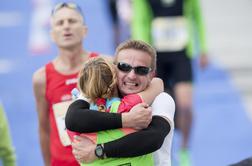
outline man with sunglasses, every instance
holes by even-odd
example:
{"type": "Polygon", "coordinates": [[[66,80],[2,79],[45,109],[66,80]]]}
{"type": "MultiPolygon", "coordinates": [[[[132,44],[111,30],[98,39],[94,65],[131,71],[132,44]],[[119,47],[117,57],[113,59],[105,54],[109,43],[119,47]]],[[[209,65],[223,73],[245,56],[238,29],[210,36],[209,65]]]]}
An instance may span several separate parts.
{"type": "MultiPolygon", "coordinates": [[[[103,113],[96,111],[90,111],[79,107],[68,111],[66,118],[66,127],[70,130],[78,132],[93,132],[112,129],[123,128],[133,128],[140,131],[133,133],[111,142],[96,145],[87,138],[76,136],[75,140],[72,144],[73,148],[73,153],[78,161],[83,163],[88,163],[98,159],[110,158],[112,160],[117,160],[121,157],[134,157],[144,155],[155,151],[154,156],[155,165],[158,166],[171,165],[170,154],[173,131],[174,126],[173,121],[175,106],[173,99],[166,93],[161,93],[154,101],[152,105],[152,113],[153,117],[151,123],[147,118],[141,120],[145,122],[139,123],[139,116],[146,114],[150,111],[150,107],[147,107],[141,104],[135,106],[130,112],[121,114],[103,113]]],[[[119,45],[116,51],[114,62],[117,66],[118,88],[122,96],[140,92],[145,90],[154,76],[156,67],[156,52],[151,46],[141,41],[130,40],[119,45]]],[[[105,163],[99,162],[103,165],[110,164],[107,159],[105,163]]],[[[131,164],[129,163],[119,163],[122,164],[131,164]]],[[[149,163],[150,166],[154,163],[149,163]]]]}
{"type": "Polygon", "coordinates": [[[79,6],[73,3],[61,3],[56,5],[51,14],[51,37],[57,46],[58,48],[58,56],[53,60],[35,72],[33,76],[33,85],[39,122],[39,127],[40,141],[44,162],[46,166],[52,165],[53,166],[77,166],[79,165],[72,154],[72,149],[69,140],[65,137],[66,133],[64,124],[64,110],[66,110],[72,99],[71,90],[76,87],[78,73],[84,61],[93,56],[97,56],[98,54],[89,52],[83,49],[83,40],[87,32],[87,28],[84,22],[83,14],[79,6]]]}

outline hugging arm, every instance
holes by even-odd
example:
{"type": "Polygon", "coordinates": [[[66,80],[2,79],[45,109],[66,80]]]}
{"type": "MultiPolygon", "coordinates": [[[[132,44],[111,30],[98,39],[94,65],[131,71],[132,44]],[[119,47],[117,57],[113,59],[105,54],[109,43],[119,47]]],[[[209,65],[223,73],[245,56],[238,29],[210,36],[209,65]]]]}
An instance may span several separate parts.
{"type": "Polygon", "coordinates": [[[69,106],[65,119],[66,128],[69,130],[77,132],[84,133],[100,131],[104,130],[121,128],[122,126],[121,114],[113,113],[99,112],[95,110],[89,110],[89,104],[87,101],[83,100],[76,100],[69,106]]]}
{"type": "Polygon", "coordinates": [[[157,77],[154,77],[151,81],[149,86],[143,91],[138,93],[138,94],[143,100],[145,102],[150,105],[154,101],[155,97],[159,95],[160,93],[164,91],[164,87],[163,80],[157,77]]]}
{"type": "Polygon", "coordinates": [[[125,113],[119,114],[121,113],[115,113],[99,112],[95,110],[89,110],[89,103],[83,100],[76,100],[69,106],[65,119],[66,128],[71,131],[82,133],[94,132],[112,129],[125,128],[129,127],[137,129],[141,129],[145,128],[149,125],[152,116],[150,111],[145,108],[146,104],[140,103],[139,105],[135,106],[135,110],[125,113]]]}
{"type": "Polygon", "coordinates": [[[155,151],[159,149],[162,145],[165,138],[168,134],[169,133],[171,128],[170,125],[167,120],[166,120],[162,117],[158,116],[154,116],[149,126],[145,129],[127,135],[121,138],[104,144],[104,151],[107,157],[134,157],[144,155],[155,151]]]}

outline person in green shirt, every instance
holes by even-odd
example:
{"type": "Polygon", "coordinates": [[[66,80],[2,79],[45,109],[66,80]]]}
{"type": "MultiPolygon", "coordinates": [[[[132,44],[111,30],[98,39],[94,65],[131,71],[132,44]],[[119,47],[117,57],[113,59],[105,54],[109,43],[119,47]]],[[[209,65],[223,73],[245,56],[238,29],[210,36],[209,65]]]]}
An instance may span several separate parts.
{"type": "Polygon", "coordinates": [[[0,102],[0,163],[2,160],[3,166],[15,166],[16,164],[16,159],[13,146],[12,145],[11,138],[10,136],[8,122],[5,114],[4,111],[2,104],[0,102]]]}
{"type": "Polygon", "coordinates": [[[170,93],[174,98],[176,103],[175,126],[181,133],[182,139],[179,155],[180,165],[190,165],[189,149],[190,145],[189,144],[191,128],[193,121],[192,101],[193,95],[193,74],[191,61],[194,55],[200,55],[199,60],[199,64],[202,69],[206,67],[208,63],[205,35],[205,31],[202,18],[199,0],[136,0],[132,2],[132,9],[133,15],[131,27],[133,39],[142,40],[153,45],[157,51],[157,76],[163,79],[166,92],[170,93]]]}

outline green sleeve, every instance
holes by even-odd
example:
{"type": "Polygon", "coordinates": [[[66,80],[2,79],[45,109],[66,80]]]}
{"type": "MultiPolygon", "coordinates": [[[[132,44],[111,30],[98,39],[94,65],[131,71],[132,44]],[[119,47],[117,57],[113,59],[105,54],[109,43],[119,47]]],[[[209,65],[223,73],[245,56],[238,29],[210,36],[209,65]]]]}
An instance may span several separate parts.
{"type": "Polygon", "coordinates": [[[206,42],[205,33],[205,29],[202,16],[201,8],[199,0],[190,0],[192,1],[191,5],[193,10],[190,11],[194,12],[192,14],[193,18],[193,22],[195,23],[196,32],[198,32],[198,37],[200,53],[206,53],[207,51],[206,42]]]}
{"type": "Polygon", "coordinates": [[[8,122],[4,113],[3,108],[0,104],[0,141],[0,159],[2,160],[3,164],[3,166],[15,166],[16,164],[16,158],[14,152],[14,150],[12,146],[11,141],[8,124],[8,122]]]}
{"type": "Polygon", "coordinates": [[[152,13],[151,9],[149,5],[146,1],[147,0],[136,0],[132,1],[133,16],[131,26],[131,31],[132,39],[145,41],[146,42],[150,44],[151,42],[151,29],[152,13]]]}

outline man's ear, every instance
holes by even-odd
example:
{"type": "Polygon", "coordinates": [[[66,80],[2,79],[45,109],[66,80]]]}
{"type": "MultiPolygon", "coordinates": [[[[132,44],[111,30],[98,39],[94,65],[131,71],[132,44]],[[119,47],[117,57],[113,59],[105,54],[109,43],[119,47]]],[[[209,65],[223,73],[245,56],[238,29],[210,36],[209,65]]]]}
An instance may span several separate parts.
{"type": "Polygon", "coordinates": [[[82,35],[84,39],[87,35],[88,30],[87,26],[83,25],[82,31],[82,35]]]}
{"type": "Polygon", "coordinates": [[[157,70],[153,71],[149,74],[151,75],[151,79],[155,77],[156,75],[156,71],[157,70]]]}
{"type": "Polygon", "coordinates": [[[149,84],[150,84],[152,79],[156,76],[156,72],[155,71],[151,71],[148,75],[149,80],[149,84]]]}

